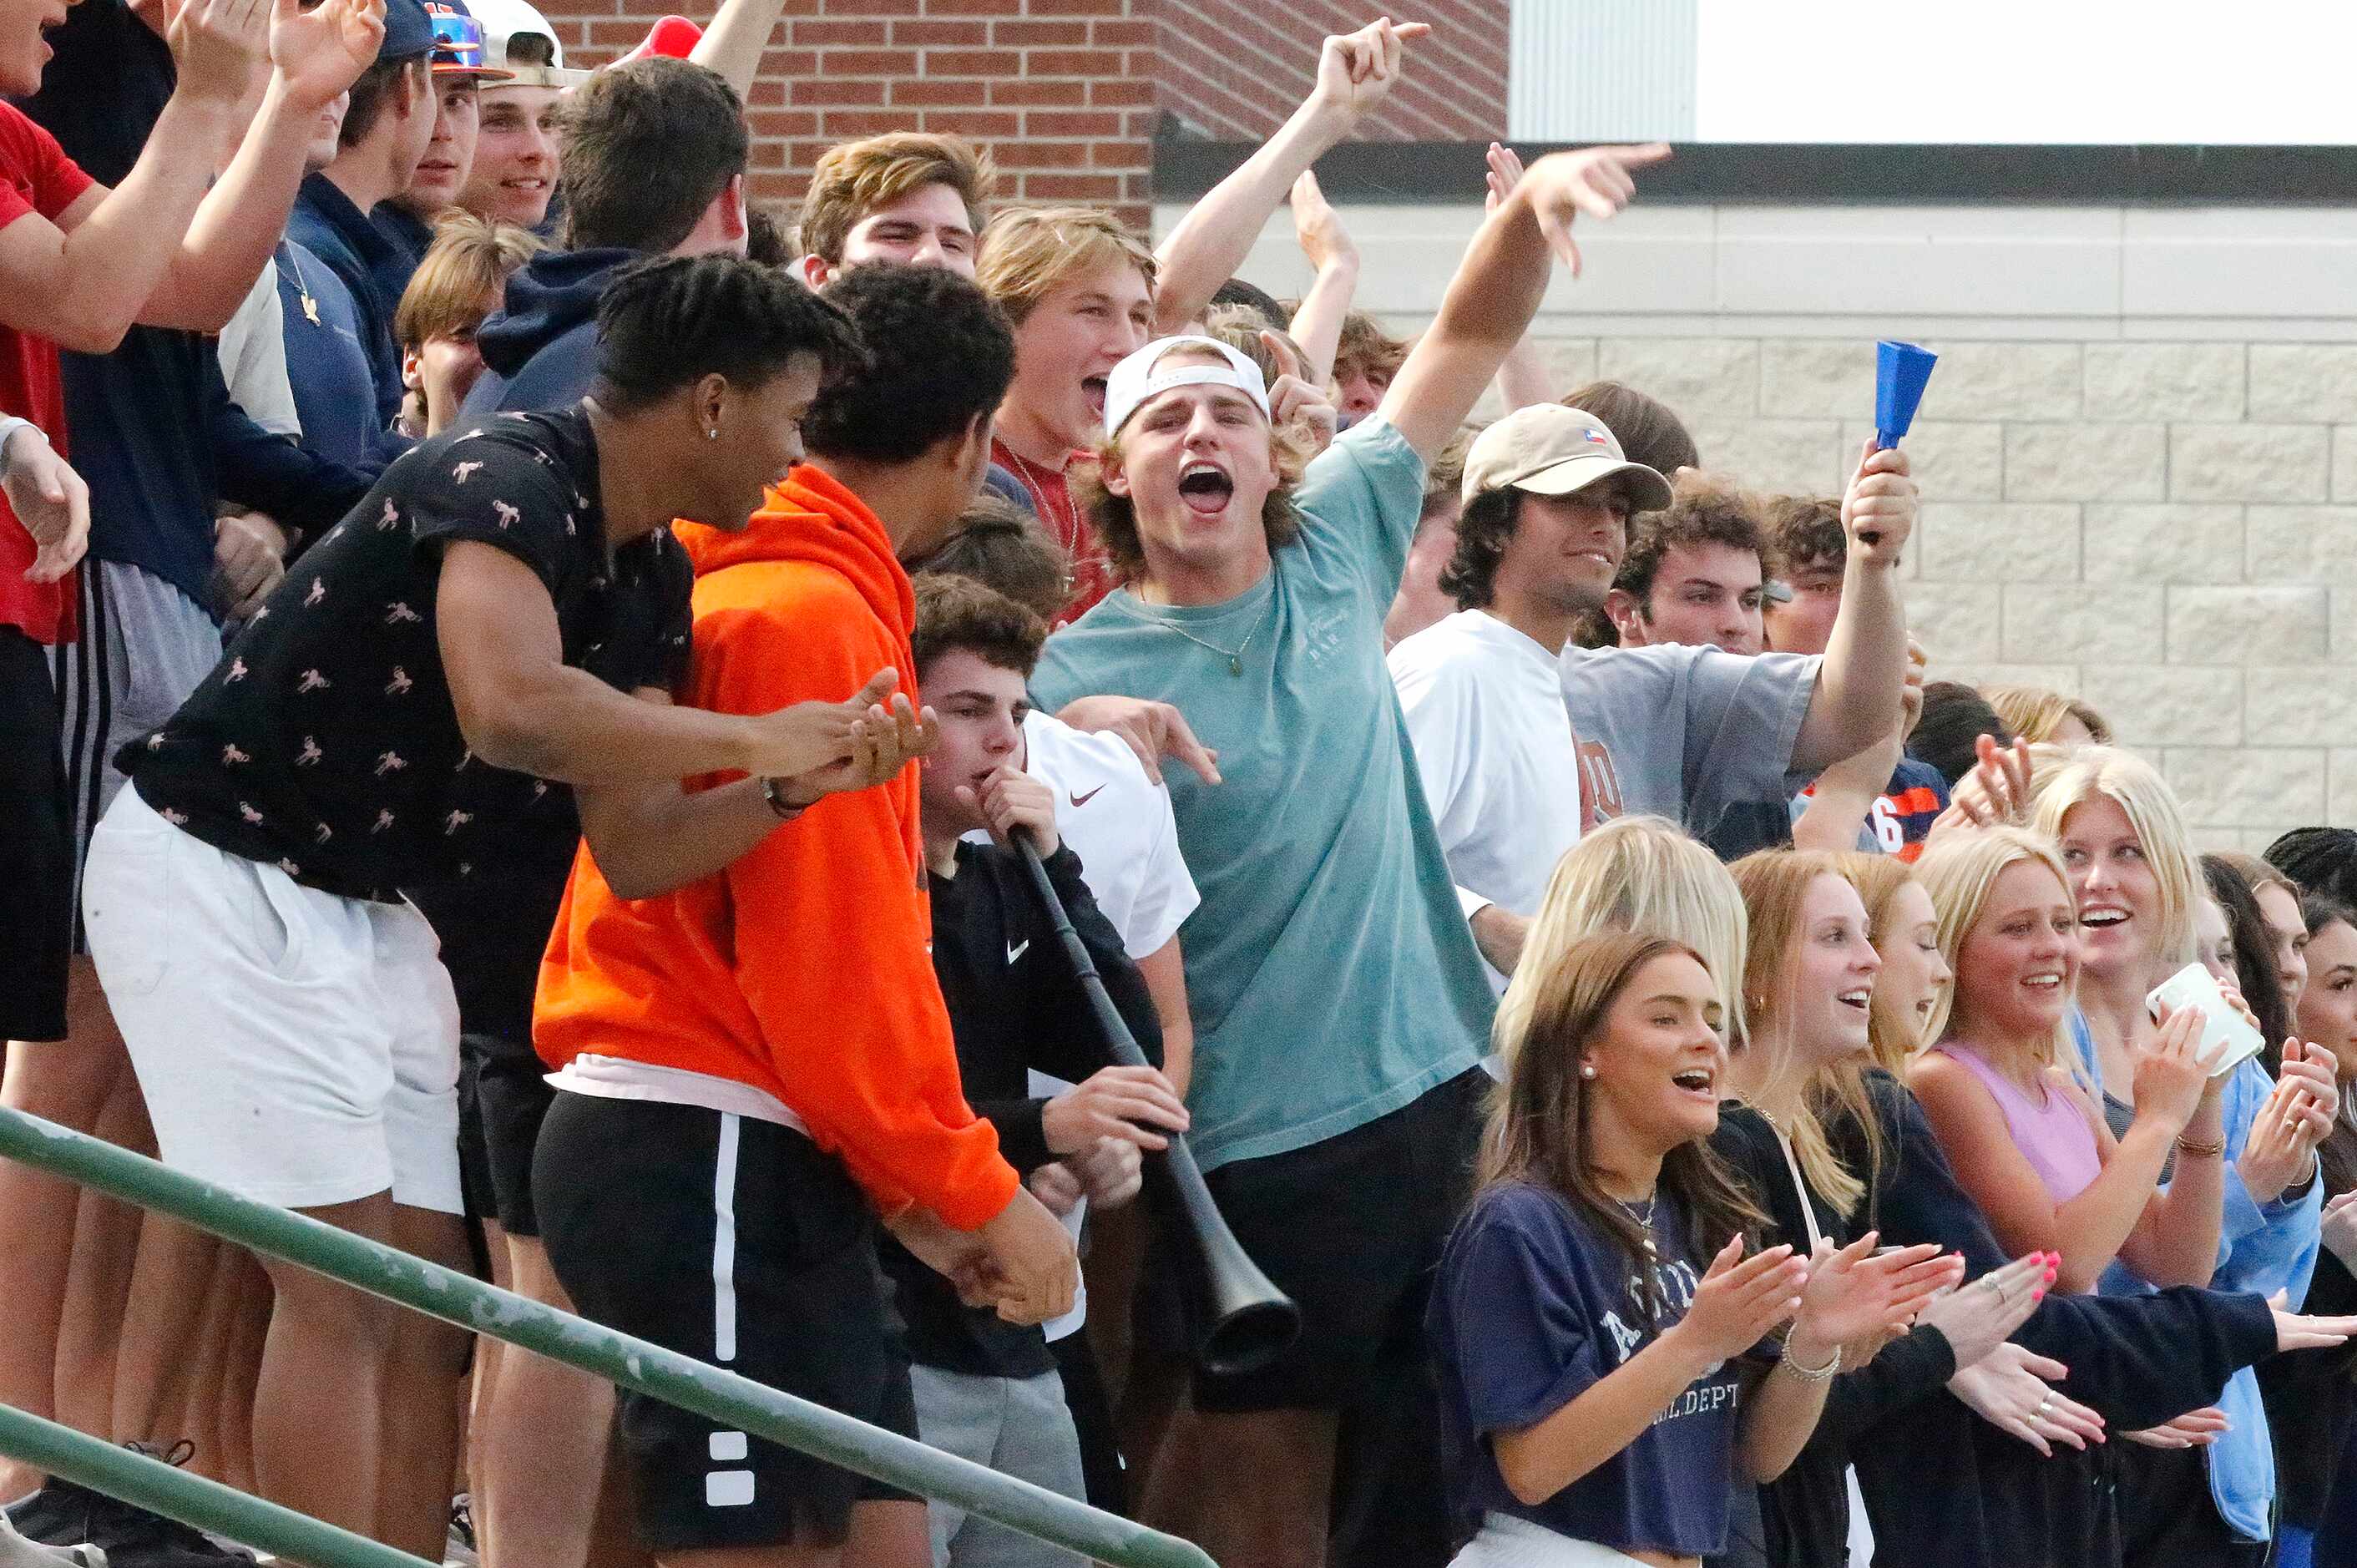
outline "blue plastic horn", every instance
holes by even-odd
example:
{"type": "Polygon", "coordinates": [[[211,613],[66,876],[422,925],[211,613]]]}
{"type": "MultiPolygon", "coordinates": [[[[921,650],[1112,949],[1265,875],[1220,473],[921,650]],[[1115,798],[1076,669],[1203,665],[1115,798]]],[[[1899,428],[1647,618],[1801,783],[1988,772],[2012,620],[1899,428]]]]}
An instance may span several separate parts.
{"type": "Polygon", "coordinates": [[[1886,339],[1878,344],[1876,391],[1877,446],[1886,449],[1896,447],[1910,427],[1937,355],[1916,345],[1886,339]]]}

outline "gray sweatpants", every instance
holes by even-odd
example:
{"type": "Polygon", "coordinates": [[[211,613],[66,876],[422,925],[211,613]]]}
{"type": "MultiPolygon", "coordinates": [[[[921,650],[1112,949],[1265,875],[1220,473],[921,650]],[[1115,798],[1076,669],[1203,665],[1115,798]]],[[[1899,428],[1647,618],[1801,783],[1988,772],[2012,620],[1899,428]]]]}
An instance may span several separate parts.
{"type": "MultiPolygon", "coordinates": [[[[1025,1380],[963,1374],[919,1365],[910,1369],[919,1430],[925,1444],[1076,1500],[1086,1500],[1078,1438],[1059,1373],[1052,1371],[1025,1380]]],[[[1082,1568],[1085,1559],[933,1499],[927,1506],[934,1568],[1082,1568]]]]}

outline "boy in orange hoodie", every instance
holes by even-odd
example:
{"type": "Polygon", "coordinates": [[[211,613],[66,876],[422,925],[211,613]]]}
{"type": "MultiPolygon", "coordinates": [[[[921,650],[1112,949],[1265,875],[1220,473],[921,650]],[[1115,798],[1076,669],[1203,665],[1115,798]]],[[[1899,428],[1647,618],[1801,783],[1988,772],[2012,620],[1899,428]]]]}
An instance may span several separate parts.
{"type": "MultiPolygon", "coordinates": [[[[533,1187],[558,1279],[588,1316],[913,1437],[909,1372],[885,1305],[871,1208],[913,1250],[1013,1322],[1039,1322],[1070,1309],[1078,1269],[1069,1235],[1027,1190],[963,1095],[947,1015],[933,974],[916,772],[823,802],[715,875],[659,898],[618,898],[588,854],[579,858],[543,969],[534,1038],[559,1090],[537,1146],[533,1187]]],[[[804,426],[812,461],[793,471],[741,533],[682,527],[697,574],[689,701],[725,712],[768,712],[789,693],[825,688],[842,669],[891,667],[912,686],[913,594],[895,553],[939,542],[972,501],[987,460],[991,414],[1012,375],[1012,335],[974,285],[939,268],[864,268],[824,291],[856,324],[872,362],[824,392],[804,426]]],[[[741,1549],[748,1561],[794,1562],[840,1546],[920,1565],[928,1555],[922,1504],[831,1466],[654,1401],[625,1394],[621,1418],[639,1474],[640,1531],[658,1552],[741,1549]]]]}

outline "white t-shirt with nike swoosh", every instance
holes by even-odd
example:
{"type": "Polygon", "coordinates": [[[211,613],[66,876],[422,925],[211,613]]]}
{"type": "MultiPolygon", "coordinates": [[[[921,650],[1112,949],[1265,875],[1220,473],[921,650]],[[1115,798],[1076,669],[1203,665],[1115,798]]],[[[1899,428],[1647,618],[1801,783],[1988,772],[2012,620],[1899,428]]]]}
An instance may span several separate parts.
{"type": "MultiPolygon", "coordinates": [[[[1201,899],[1180,853],[1168,788],[1151,781],[1127,745],[1114,735],[1082,732],[1036,709],[1024,721],[1028,772],[1054,789],[1058,833],[1081,859],[1083,880],[1133,960],[1147,958],[1168,944],[1201,899]]],[[[987,834],[966,834],[974,842],[986,842],[987,834]]]]}

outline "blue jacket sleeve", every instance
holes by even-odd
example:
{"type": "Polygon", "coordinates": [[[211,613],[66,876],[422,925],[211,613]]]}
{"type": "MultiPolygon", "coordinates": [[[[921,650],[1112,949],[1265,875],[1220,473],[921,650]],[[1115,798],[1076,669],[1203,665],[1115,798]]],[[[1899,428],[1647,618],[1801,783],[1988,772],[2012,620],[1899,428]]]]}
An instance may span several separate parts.
{"type": "Polygon", "coordinates": [[[2227,1080],[2222,1105],[2226,1165],[2219,1261],[2212,1283],[2214,1288],[2270,1295],[2279,1290],[2287,1293],[2290,1306],[2297,1311],[2305,1299],[2319,1255],[2323,1184],[2313,1178],[2265,1203],[2255,1200],[2244,1186],[2236,1165],[2255,1122],[2276,1085],[2257,1061],[2244,1061],[2227,1080]]]}
{"type": "Polygon", "coordinates": [[[264,513],[313,539],[335,524],[369,491],[374,477],[333,462],[260,427],[230,397],[216,363],[209,381],[209,429],[216,455],[219,490],[223,499],[264,513]]]}

